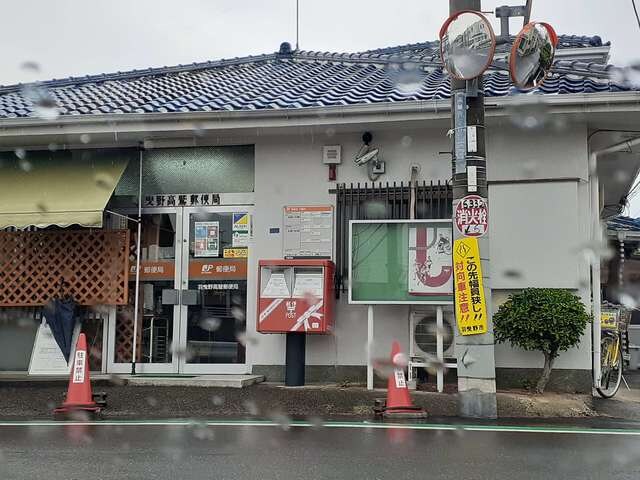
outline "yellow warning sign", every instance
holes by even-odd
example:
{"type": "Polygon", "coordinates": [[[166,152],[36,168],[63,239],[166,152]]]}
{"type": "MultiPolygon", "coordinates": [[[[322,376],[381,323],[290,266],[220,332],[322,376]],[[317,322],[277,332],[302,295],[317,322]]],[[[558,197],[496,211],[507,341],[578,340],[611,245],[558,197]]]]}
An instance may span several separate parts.
{"type": "Polygon", "coordinates": [[[245,248],[242,247],[238,248],[224,248],[223,251],[223,258],[247,258],[248,256],[248,248],[244,247],[245,248]]]}
{"type": "Polygon", "coordinates": [[[487,311],[484,293],[479,250],[477,237],[465,237],[454,241],[453,255],[455,287],[455,304],[456,318],[459,330],[462,335],[482,334],[487,332],[487,311]]]}

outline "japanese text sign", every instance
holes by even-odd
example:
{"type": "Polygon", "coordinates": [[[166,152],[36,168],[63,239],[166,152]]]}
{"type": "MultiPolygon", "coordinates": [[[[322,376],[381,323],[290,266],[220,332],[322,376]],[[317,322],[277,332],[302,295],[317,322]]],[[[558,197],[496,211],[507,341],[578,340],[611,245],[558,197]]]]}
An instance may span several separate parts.
{"type": "Polygon", "coordinates": [[[145,195],[143,201],[143,207],[147,208],[152,207],[182,207],[205,206],[220,205],[220,195],[212,193],[198,193],[196,194],[161,194],[145,195]]]}
{"type": "Polygon", "coordinates": [[[459,330],[462,335],[482,334],[487,332],[487,311],[484,293],[478,242],[476,238],[461,238],[454,241],[454,250],[453,255],[455,287],[455,304],[456,318],[459,330]]]}
{"type": "Polygon", "coordinates": [[[455,211],[455,223],[459,232],[468,237],[476,237],[484,235],[488,229],[488,209],[486,200],[478,195],[467,195],[458,202],[455,211]]]}

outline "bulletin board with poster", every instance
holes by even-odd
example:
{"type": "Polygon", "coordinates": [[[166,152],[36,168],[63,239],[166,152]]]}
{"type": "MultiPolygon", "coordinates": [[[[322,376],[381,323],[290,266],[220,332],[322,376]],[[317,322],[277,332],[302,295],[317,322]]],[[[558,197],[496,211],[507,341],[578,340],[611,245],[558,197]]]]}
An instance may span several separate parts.
{"type": "Polygon", "coordinates": [[[449,305],[453,304],[453,282],[452,251],[453,241],[451,220],[437,220],[351,220],[349,228],[349,277],[348,282],[349,304],[412,304],[449,305]]]}

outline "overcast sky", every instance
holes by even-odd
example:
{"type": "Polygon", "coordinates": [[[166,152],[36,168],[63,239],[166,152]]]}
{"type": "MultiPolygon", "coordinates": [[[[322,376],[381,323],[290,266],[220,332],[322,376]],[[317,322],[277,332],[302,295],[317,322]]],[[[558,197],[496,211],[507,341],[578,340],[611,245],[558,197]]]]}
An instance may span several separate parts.
{"type": "MultiPolygon", "coordinates": [[[[3,3],[3,20],[0,32],[3,67],[0,71],[0,84],[168,65],[273,52],[283,40],[295,44],[295,0],[21,0],[3,3]],[[21,67],[26,61],[39,64],[39,72],[21,67]]],[[[438,31],[448,12],[448,0],[300,0],[300,47],[306,50],[337,51],[355,51],[435,39],[438,31]]],[[[533,0],[532,20],[543,20],[552,24],[559,33],[600,36],[612,42],[612,61],[619,64],[633,62],[640,56],[636,51],[640,34],[629,0],[533,0]]],[[[491,10],[508,1],[485,1],[482,9],[491,10]]],[[[512,21],[514,31],[521,26],[521,21],[512,21]]],[[[494,28],[498,31],[498,21],[493,18],[494,28]]]]}

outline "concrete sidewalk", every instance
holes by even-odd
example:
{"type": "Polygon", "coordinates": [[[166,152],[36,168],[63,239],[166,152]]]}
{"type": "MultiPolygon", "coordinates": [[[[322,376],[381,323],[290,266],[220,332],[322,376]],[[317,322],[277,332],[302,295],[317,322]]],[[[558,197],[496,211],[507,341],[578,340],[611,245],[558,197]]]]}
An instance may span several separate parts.
{"type": "MultiPolygon", "coordinates": [[[[242,388],[129,385],[121,378],[111,381],[94,381],[94,392],[105,391],[108,396],[108,405],[103,414],[104,419],[184,418],[267,418],[280,415],[295,417],[348,417],[362,419],[372,419],[374,399],[386,397],[385,389],[369,391],[362,387],[341,387],[337,385],[316,385],[301,387],[287,387],[277,384],[261,383],[242,388]]],[[[601,417],[640,421],[640,397],[638,390],[627,391],[621,389],[619,396],[610,400],[595,399],[588,395],[548,393],[541,395],[532,395],[521,392],[498,392],[497,397],[499,418],[570,418],[601,417]]],[[[53,409],[63,401],[67,382],[2,382],[0,386],[0,419],[51,419],[53,409]]],[[[456,417],[458,412],[457,394],[418,391],[411,393],[415,403],[426,409],[431,417],[456,417]]]]}

